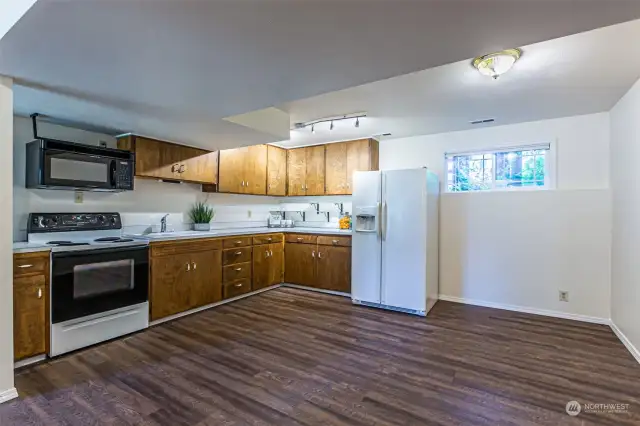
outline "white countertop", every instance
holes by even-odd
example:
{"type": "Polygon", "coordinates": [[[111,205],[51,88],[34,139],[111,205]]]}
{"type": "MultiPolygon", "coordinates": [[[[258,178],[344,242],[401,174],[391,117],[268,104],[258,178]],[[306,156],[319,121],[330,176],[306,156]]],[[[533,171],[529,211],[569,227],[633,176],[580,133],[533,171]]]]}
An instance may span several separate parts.
{"type": "Polygon", "coordinates": [[[188,239],[219,237],[256,234],[281,233],[308,233],[322,235],[351,235],[351,230],[342,230],[335,228],[316,228],[308,227],[278,228],[259,227],[255,228],[239,228],[213,229],[210,231],[193,231],[175,232],[155,233],[143,235],[139,234],[133,234],[125,235],[126,237],[144,239],[151,241],[162,241],[188,239]]]}
{"type": "Polygon", "coordinates": [[[21,242],[13,242],[13,253],[25,253],[43,251],[51,251],[51,247],[46,245],[37,243],[21,242]]]}

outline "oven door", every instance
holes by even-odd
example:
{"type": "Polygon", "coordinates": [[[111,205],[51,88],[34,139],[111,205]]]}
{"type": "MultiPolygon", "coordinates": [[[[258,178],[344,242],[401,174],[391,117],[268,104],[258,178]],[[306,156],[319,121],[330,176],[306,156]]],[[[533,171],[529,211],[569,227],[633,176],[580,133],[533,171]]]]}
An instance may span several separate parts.
{"type": "Polygon", "coordinates": [[[43,181],[44,185],[49,186],[85,188],[101,190],[114,190],[116,185],[116,160],[112,158],[103,156],[86,154],[54,149],[45,149],[43,153],[44,168],[43,181]]]}
{"type": "Polygon", "coordinates": [[[148,301],[149,273],[148,246],[133,247],[62,252],[52,254],[51,307],[51,319],[54,324],[141,303],[148,301]]]}

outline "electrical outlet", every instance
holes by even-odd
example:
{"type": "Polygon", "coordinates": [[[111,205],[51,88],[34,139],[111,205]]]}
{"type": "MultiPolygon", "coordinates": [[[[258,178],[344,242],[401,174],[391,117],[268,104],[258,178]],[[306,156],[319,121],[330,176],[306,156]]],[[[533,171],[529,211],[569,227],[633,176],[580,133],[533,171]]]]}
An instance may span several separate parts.
{"type": "Polygon", "coordinates": [[[559,300],[562,302],[569,302],[569,292],[567,291],[559,291],[559,300]]]}
{"type": "Polygon", "coordinates": [[[75,191],[75,193],[74,202],[77,204],[82,204],[83,202],[83,197],[84,193],[80,191],[75,191]]]}

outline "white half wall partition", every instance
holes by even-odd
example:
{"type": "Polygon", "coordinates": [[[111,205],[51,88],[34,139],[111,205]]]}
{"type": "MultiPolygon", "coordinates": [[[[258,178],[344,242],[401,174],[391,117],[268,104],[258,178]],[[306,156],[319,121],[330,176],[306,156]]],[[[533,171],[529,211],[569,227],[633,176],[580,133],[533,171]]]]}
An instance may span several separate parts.
{"type": "Polygon", "coordinates": [[[14,398],[18,396],[14,386],[13,319],[13,250],[12,245],[13,219],[13,102],[12,79],[0,75],[0,145],[2,149],[2,156],[0,156],[0,215],[3,219],[0,223],[0,403],[14,398]]]}
{"type": "Polygon", "coordinates": [[[445,153],[477,151],[548,143],[552,145],[554,189],[543,190],[442,193],[440,211],[440,294],[442,299],[602,323],[608,323],[610,316],[610,279],[611,217],[609,179],[609,113],[594,114],[464,131],[382,141],[380,145],[380,169],[428,167],[437,173],[445,187],[445,153]],[[569,291],[569,302],[560,302],[559,291],[569,291]]]}
{"type": "Polygon", "coordinates": [[[613,328],[618,335],[635,357],[640,363],[640,263],[637,258],[640,251],[640,170],[637,161],[640,156],[640,79],[611,111],[611,175],[612,197],[612,295],[611,305],[613,328]]]}

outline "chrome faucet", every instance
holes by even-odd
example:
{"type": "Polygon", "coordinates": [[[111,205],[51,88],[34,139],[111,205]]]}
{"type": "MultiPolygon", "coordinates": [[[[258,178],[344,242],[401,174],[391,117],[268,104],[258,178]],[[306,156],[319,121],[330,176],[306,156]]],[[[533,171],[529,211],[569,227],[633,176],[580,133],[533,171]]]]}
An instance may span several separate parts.
{"type": "Polygon", "coordinates": [[[169,215],[170,214],[167,214],[163,216],[161,220],[161,228],[160,232],[162,233],[166,232],[167,228],[167,222],[166,220],[169,215]]]}

